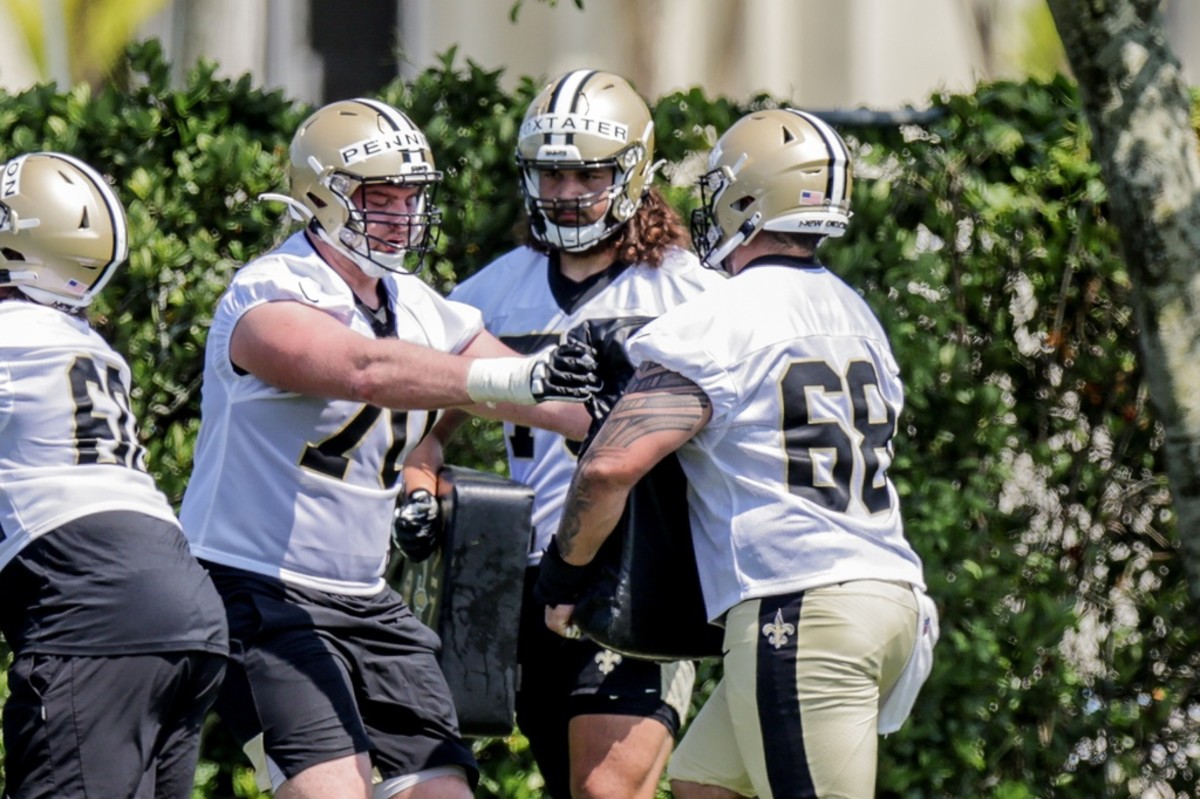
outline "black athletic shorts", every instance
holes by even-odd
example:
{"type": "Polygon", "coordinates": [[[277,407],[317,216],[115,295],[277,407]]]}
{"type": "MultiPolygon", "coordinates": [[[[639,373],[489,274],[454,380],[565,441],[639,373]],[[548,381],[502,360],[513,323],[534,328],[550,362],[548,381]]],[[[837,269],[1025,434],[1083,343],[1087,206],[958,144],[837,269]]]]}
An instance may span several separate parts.
{"type": "Polygon", "coordinates": [[[190,796],[199,749],[201,724],[217,693],[228,650],[224,609],[208,577],[190,553],[177,524],[134,512],[110,511],[77,518],[29,543],[0,573],[0,627],[14,653],[3,720],[7,790],[13,799],[84,797],[181,798],[190,796]]]}
{"type": "Polygon", "coordinates": [[[435,656],[441,644],[436,634],[418,621],[396,592],[389,588],[371,597],[338,595],[295,586],[238,569],[208,563],[212,577],[225,602],[230,628],[231,665],[216,709],[243,745],[261,731],[267,755],[289,779],[310,766],[355,753],[367,752],[385,780],[439,766],[460,765],[474,785],[478,771],[471,751],[459,734],[454,704],[435,656]]]}
{"type": "Polygon", "coordinates": [[[656,719],[663,724],[674,738],[677,734],[689,703],[695,668],[689,663],[663,663],[624,657],[586,639],[569,640],[551,631],[545,624],[545,607],[531,595],[538,573],[537,566],[527,569],[518,643],[520,678],[516,700],[517,725],[528,739],[550,797],[570,797],[568,727],[572,717],[591,714],[629,715],[656,719]]]}
{"type": "Polygon", "coordinates": [[[3,713],[6,789],[11,799],[64,799],[68,797],[127,797],[131,799],[186,799],[191,796],[203,721],[217,694],[227,659],[204,651],[120,656],[90,656],[29,653],[16,657],[8,673],[9,698],[3,713]]]}

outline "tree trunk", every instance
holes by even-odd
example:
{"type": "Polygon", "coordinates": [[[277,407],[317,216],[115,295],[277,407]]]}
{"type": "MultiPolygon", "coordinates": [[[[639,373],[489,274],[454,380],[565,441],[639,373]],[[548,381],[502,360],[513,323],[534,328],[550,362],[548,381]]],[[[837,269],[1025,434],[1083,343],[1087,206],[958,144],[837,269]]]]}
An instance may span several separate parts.
{"type": "Polygon", "coordinates": [[[1166,41],[1159,0],[1047,0],[1077,81],[1083,106],[1093,137],[1093,150],[1108,190],[1110,215],[1120,235],[1135,300],[1142,360],[1152,402],[1165,431],[1165,455],[1192,597],[1200,601],[1200,152],[1191,120],[1191,100],[1179,63],[1166,41]]]}

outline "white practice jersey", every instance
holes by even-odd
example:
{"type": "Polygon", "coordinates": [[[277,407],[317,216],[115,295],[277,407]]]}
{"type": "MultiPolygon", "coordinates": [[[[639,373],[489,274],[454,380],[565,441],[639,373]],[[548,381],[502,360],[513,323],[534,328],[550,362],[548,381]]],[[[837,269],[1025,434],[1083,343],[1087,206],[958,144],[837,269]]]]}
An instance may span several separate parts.
{"type": "MultiPolygon", "coordinates": [[[[457,287],[449,297],[481,309],[488,330],[518,352],[530,355],[557,344],[563,335],[586,320],[638,316],[655,317],[718,284],[727,282],[720,273],[703,268],[692,253],[673,249],[659,268],[639,265],[615,269],[582,284],[571,284],[551,265],[550,257],[524,246],[503,255],[457,287]]],[[[530,547],[530,563],[536,563],[558,527],[576,460],[562,434],[505,423],[504,428],[511,478],[534,488],[533,531],[530,547]]]]}
{"type": "Polygon", "coordinates": [[[924,587],[921,562],[904,537],[897,493],[886,472],[892,460],[892,440],[903,401],[903,385],[884,331],[863,299],[835,275],[808,262],[777,259],[757,262],[729,281],[718,297],[702,296],[648,324],[626,344],[632,363],[656,362],[694,381],[712,401],[712,419],[678,454],[689,483],[688,497],[702,587],[711,620],[744,599],[793,592],[854,579],[894,580],[924,587]]]}
{"type": "Polygon", "coordinates": [[[134,511],[177,524],[172,509],[146,470],[144,448],[138,443],[135,419],[130,408],[130,371],[126,362],[83,319],[46,306],[19,300],[0,301],[0,569],[10,562],[30,541],[75,519],[100,512],[134,511]]]}
{"type": "MultiPolygon", "coordinates": [[[[320,309],[363,336],[374,337],[373,327],[344,280],[314,251],[302,233],[296,233],[279,248],[240,269],[217,305],[206,349],[201,422],[193,473],[179,516],[194,553],[200,558],[333,593],[369,595],[382,590],[401,462],[432,425],[434,414],[426,411],[401,412],[347,400],[330,400],[281,391],[234,367],[230,357],[230,336],[243,314],[264,302],[294,301],[320,309]]],[[[447,352],[461,352],[483,328],[477,310],[444,299],[414,276],[382,277],[394,314],[399,339],[447,352]]]]}

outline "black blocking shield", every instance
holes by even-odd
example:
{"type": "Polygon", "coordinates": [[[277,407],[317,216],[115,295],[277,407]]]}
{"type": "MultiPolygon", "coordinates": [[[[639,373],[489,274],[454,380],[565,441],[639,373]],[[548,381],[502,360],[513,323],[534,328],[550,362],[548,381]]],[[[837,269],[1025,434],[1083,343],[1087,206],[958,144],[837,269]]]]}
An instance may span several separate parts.
{"type": "Polygon", "coordinates": [[[686,498],[686,479],[674,453],[662,461],[633,488],[621,520],[596,557],[600,565],[596,581],[577,605],[572,617],[588,637],[613,650],[631,656],[655,660],[697,659],[721,656],[723,631],[708,622],[697,571],[686,498]]]}
{"type": "Polygon", "coordinates": [[[466,738],[510,735],[514,725],[517,672],[517,638],[531,526],[533,496],[531,488],[499,476],[465,468],[448,466],[439,473],[439,497],[444,528],[442,548],[422,563],[411,563],[397,553],[389,580],[419,618],[442,638],[440,661],[456,705],[461,732],[466,738]]]}

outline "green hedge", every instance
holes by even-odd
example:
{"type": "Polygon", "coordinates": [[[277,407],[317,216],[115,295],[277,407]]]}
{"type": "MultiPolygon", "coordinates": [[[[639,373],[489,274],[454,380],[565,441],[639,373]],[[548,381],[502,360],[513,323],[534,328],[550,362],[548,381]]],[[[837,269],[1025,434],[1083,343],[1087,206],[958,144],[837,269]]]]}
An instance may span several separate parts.
{"type": "MultiPolygon", "coordinates": [[[[882,743],[878,794],[887,797],[1070,797],[1136,794],[1156,783],[1190,793],[1196,784],[1198,642],[1181,570],[1162,462],[1160,428],[1149,415],[1136,347],[1127,281],[1072,84],[1058,81],[982,85],[973,95],[931,97],[934,122],[898,127],[841,127],[857,154],[851,233],[823,249],[825,261],[864,293],[890,332],[909,392],[892,471],[904,500],[907,526],[944,617],[937,666],[908,726],[882,743]]],[[[112,283],[95,307],[98,326],[131,361],[136,388],[134,400],[155,475],[174,501],[186,485],[197,424],[201,356],[211,307],[236,266],[270,247],[283,233],[281,208],[252,201],[261,192],[281,189],[289,133],[309,109],[240,81],[214,80],[211,64],[193,71],[185,88],[173,91],[159,47],[151,42],[131,47],[113,83],[94,92],[40,87],[0,99],[0,159],[33,149],[65,150],[109,171],[130,211],[131,263],[112,283]]],[[[513,150],[517,125],[536,83],[526,78],[512,94],[500,89],[499,73],[457,63],[453,52],[414,80],[381,88],[379,96],[404,108],[425,128],[447,180],[442,194],[446,230],[428,279],[443,291],[512,245],[520,214],[513,150]]],[[[663,98],[655,109],[660,155],[670,162],[664,174],[684,179],[714,136],[748,108],[772,102],[763,96],[743,106],[693,90],[663,98]]],[[[479,796],[536,797],[538,782],[523,737],[478,742],[484,774],[479,796]]],[[[255,796],[249,774],[222,728],[213,726],[195,796],[255,796]]],[[[498,428],[480,422],[452,452],[452,461],[489,469],[504,469],[498,428]]],[[[666,194],[684,210],[694,201],[686,185],[670,185],[666,194]]],[[[701,702],[717,675],[711,664],[702,671],[701,702]]]]}

